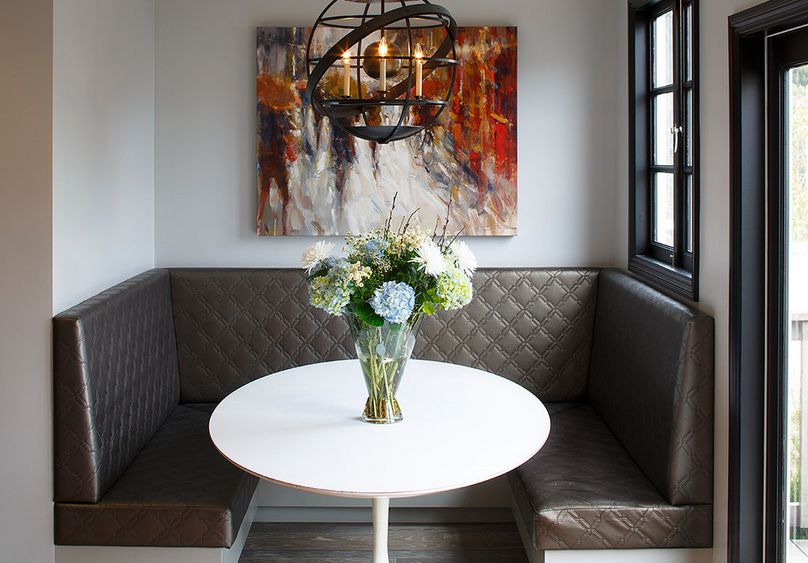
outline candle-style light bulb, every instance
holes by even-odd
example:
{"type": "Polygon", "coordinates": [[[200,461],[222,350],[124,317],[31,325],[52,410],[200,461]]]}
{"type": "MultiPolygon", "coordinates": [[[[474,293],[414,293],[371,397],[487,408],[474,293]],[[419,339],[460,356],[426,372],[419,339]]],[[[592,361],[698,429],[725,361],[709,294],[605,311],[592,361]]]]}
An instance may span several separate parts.
{"type": "Polygon", "coordinates": [[[423,97],[423,73],[424,53],[421,45],[419,42],[415,48],[414,54],[416,75],[415,79],[416,85],[416,97],[423,97]]]}
{"type": "Polygon", "coordinates": [[[378,51],[380,58],[380,91],[385,92],[387,89],[387,71],[386,58],[388,55],[388,45],[385,37],[382,37],[379,46],[378,51]]]}
{"type": "Polygon", "coordinates": [[[343,53],[342,58],[344,66],[344,97],[351,97],[351,53],[349,49],[343,53]]]}

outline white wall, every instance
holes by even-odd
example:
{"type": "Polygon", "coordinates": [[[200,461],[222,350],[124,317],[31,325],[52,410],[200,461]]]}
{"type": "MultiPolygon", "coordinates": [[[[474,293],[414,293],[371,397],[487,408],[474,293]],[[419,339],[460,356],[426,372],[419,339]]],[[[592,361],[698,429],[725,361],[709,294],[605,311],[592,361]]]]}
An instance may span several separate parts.
{"type": "MultiPolygon", "coordinates": [[[[714,563],[726,562],[728,427],[728,338],[729,314],[728,296],[729,278],[729,112],[728,17],[732,14],[760,3],[760,0],[710,0],[700,2],[700,21],[701,137],[701,209],[700,308],[714,317],[716,322],[715,421],[715,538],[714,563]]],[[[621,185],[625,187],[618,192],[618,215],[616,247],[621,265],[625,266],[627,259],[627,129],[622,128],[621,185]]],[[[627,101],[621,104],[620,123],[627,123],[627,101]]],[[[620,57],[627,56],[627,44],[624,38],[620,57]]],[[[625,2],[623,2],[623,28],[625,29],[625,2]]],[[[627,92],[620,97],[627,100],[627,92]]]]}
{"type": "MultiPolygon", "coordinates": [[[[484,265],[530,265],[625,264],[627,241],[627,117],[625,0],[514,0],[497,4],[482,0],[443,0],[462,24],[511,24],[519,26],[520,236],[510,240],[472,240],[484,265]]],[[[302,0],[292,3],[267,0],[156,0],[156,210],[154,223],[156,262],[162,266],[199,265],[294,266],[308,239],[257,239],[252,230],[255,207],[254,124],[254,28],[260,25],[296,25],[310,23],[324,3],[320,0],[302,0]]],[[[57,5],[57,22],[74,17],[72,9],[85,9],[76,31],[56,29],[56,41],[68,33],[83,55],[72,57],[85,86],[66,86],[54,107],[56,123],[62,123],[60,104],[72,104],[63,124],[95,122],[91,129],[73,125],[74,137],[55,125],[55,135],[66,141],[54,146],[54,166],[73,179],[54,192],[54,275],[54,304],[57,309],[150,265],[148,253],[150,189],[148,178],[135,181],[136,171],[123,172],[103,156],[111,144],[131,136],[109,137],[119,132],[121,114],[93,104],[109,100],[109,92],[127,93],[96,69],[99,64],[111,71],[121,68],[88,42],[95,36],[108,43],[119,34],[138,45],[135,63],[147,60],[148,19],[134,18],[140,31],[127,38],[125,29],[87,33],[88,14],[99,15],[108,2],[75,0],[57,5]],[[90,230],[74,234],[89,204],[107,216],[90,230]],[[116,191],[120,198],[107,210],[108,177],[115,186],[146,187],[116,191]],[[80,263],[87,248],[92,257],[88,265],[80,263]],[[65,159],[75,141],[76,156],[65,159]]],[[[713,0],[701,3],[702,150],[701,307],[716,318],[716,481],[715,562],[726,560],[727,359],[729,226],[727,16],[755,4],[758,0],[713,0]]],[[[138,106],[148,117],[131,121],[149,122],[145,88],[138,106]]],[[[150,167],[148,155],[137,153],[136,160],[150,167]]],[[[135,87],[148,83],[147,70],[135,87]]],[[[56,89],[63,85],[57,64],[56,89]]]]}
{"type": "Polygon", "coordinates": [[[53,27],[54,32],[53,215],[53,310],[58,312],[154,265],[154,105],[155,11],[154,0],[60,0],[54,4],[53,27]]]}
{"type": "MultiPolygon", "coordinates": [[[[278,1],[274,0],[157,0],[156,169],[156,261],[159,266],[295,266],[309,238],[259,239],[254,235],[255,199],[255,27],[311,24],[324,6],[323,0],[278,1]]],[[[443,0],[461,24],[519,25],[519,236],[508,240],[471,240],[483,265],[598,265],[614,263],[616,169],[618,144],[614,143],[617,100],[616,73],[624,58],[618,58],[615,11],[620,11],[620,0],[512,0],[496,3],[489,0],[443,0]]]]}
{"type": "Polygon", "coordinates": [[[52,44],[51,40],[52,0],[28,0],[24,2],[5,2],[0,10],[0,164],[0,330],[0,499],[0,544],[2,561],[53,562],[52,528],[50,360],[51,338],[51,206],[52,44]]]}

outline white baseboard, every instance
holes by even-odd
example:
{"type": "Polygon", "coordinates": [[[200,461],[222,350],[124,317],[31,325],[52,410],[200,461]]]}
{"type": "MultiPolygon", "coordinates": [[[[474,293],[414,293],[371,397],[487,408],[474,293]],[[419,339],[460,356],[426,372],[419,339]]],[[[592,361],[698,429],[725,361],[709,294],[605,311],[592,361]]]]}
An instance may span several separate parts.
{"type": "MultiPolygon", "coordinates": [[[[510,488],[505,477],[500,477],[477,485],[448,492],[410,498],[393,499],[391,507],[410,508],[498,508],[507,509],[510,505],[510,488]]],[[[258,486],[258,504],[260,508],[367,508],[370,504],[368,500],[333,497],[304,492],[262,481],[258,486]]]]}
{"type": "Polygon", "coordinates": [[[55,546],[55,563],[237,563],[245,544],[257,511],[257,494],[254,495],[240,528],[236,539],[230,549],[220,548],[188,548],[142,547],[90,546],[55,546]]]}
{"type": "Polygon", "coordinates": [[[544,552],[544,563],[712,563],[713,557],[712,549],[607,549],[605,550],[571,550],[557,551],[549,550],[544,552]]]}
{"type": "Polygon", "coordinates": [[[516,522],[517,528],[528,559],[529,563],[545,563],[545,552],[536,549],[533,544],[533,533],[525,527],[515,500],[511,499],[511,508],[513,520],[516,522]]]}
{"type": "Polygon", "coordinates": [[[591,550],[537,550],[534,545],[532,535],[526,528],[516,505],[512,502],[513,518],[516,522],[521,539],[530,563],[712,563],[713,557],[713,549],[613,549],[591,550]]]}
{"type": "MultiPolygon", "coordinates": [[[[390,523],[454,523],[477,522],[491,523],[496,522],[510,522],[512,518],[510,511],[510,489],[504,476],[474,486],[449,492],[411,498],[392,499],[390,509],[390,523]]],[[[369,500],[332,497],[299,491],[266,482],[260,482],[257,490],[259,506],[256,521],[260,522],[339,523],[371,523],[371,504],[369,500]]]]}
{"type": "Polygon", "coordinates": [[[238,563],[242,552],[247,540],[251,528],[256,516],[258,508],[258,492],[256,491],[253,496],[244,517],[235,540],[230,548],[221,550],[221,563],[238,563]]]}

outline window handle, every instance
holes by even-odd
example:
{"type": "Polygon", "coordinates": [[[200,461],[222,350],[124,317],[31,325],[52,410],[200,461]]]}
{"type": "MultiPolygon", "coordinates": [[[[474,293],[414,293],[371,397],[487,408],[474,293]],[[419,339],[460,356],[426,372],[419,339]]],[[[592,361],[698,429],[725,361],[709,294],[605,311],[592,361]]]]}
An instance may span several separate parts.
{"type": "Polygon", "coordinates": [[[673,149],[674,154],[677,154],[679,149],[679,142],[682,132],[682,126],[676,126],[669,129],[673,137],[674,146],[673,149]]]}

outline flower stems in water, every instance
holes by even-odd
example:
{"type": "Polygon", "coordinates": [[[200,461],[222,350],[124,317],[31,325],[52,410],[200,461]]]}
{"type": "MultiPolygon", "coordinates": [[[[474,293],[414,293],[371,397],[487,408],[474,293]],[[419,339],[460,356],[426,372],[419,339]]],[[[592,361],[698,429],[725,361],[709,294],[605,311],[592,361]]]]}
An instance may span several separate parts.
{"type": "Polygon", "coordinates": [[[366,382],[369,397],[366,403],[363,417],[367,422],[384,423],[396,422],[402,419],[401,409],[396,397],[396,392],[407,361],[411,352],[414,339],[412,328],[407,325],[391,325],[387,324],[383,327],[373,327],[363,326],[355,337],[357,351],[366,382]]]}

